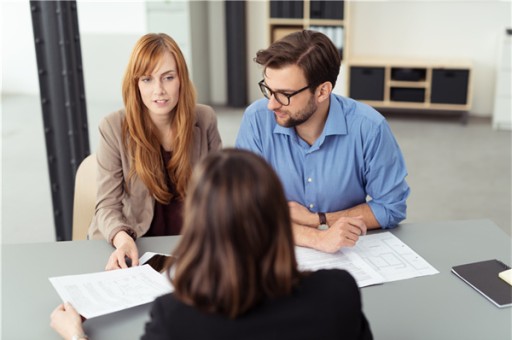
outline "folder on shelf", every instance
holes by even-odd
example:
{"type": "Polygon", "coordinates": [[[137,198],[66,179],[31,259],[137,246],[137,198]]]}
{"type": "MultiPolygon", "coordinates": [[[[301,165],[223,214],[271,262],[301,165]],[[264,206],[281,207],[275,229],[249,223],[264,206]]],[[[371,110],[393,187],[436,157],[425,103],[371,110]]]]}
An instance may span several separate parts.
{"type": "Polygon", "coordinates": [[[292,18],[303,19],[303,1],[291,0],[270,0],[270,18],[292,18]]]}
{"type": "Polygon", "coordinates": [[[497,259],[489,260],[465,264],[452,267],[452,272],[477,291],[499,308],[512,306],[512,287],[499,277],[499,273],[511,268],[510,267],[497,259]]]}

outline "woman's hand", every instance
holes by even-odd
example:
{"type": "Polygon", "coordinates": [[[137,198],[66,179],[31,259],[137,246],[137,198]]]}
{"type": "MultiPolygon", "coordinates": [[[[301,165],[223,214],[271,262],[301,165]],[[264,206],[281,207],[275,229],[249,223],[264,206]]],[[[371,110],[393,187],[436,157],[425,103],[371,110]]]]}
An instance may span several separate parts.
{"type": "Polygon", "coordinates": [[[65,339],[71,339],[75,335],[83,335],[84,331],[82,325],[82,317],[78,313],[72,306],[72,305],[66,302],[66,303],[58,305],[51,314],[50,318],[51,318],[50,326],[61,336],[65,339]]]}
{"type": "Polygon", "coordinates": [[[128,235],[125,231],[120,231],[114,236],[113,243],[116,249],[111,255],[106,266],[105,270],[112,270],[124,268],[128,268],[129,267],[126,261],[127,257],[131,262],[131,266],[138,266],[138,251],[135,242],[132,237],[128,235]]]}

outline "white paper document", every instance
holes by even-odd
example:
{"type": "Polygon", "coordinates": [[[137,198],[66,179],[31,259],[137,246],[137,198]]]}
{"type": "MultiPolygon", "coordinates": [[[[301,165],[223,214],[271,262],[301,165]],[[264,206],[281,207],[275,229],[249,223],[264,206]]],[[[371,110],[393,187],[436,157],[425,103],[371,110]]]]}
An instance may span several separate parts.
{"type": "Polygon", "coordinates": [[[352,252],[356,253],[382,276],[385,282],[400,280],[440,273],[424,259],[389,231],[381,233],[363,236],[362,242],[357,242],[356,246],[351,249],[347,249],[347,252],[352,252]]]}
{"type": "Polygon", "coordinates": [[[295,249],[298,265],[300,270],[311,270],[313,271],[321,269],[346,269],[356,280],[359,287],[382,283],[384,278],[379,274],[357,254],[340,251],[333,254],[323,252],[309,248],[295,247],[295,249]]]}
{"type": "Polygon", "coordinates": [[[152,302],[157,297],[172,291],[172,287],[166,277],[154,270],[148,265],[143,265],[117,270],[86,274],[56,277],[48,278],[63,301],[70,302],[80,315],[88,319],[94,317],[152,302]]]}
{"type": "Polygon", "coordinates": [[[390,232],[385,232],[376,234],[361,236],[355,247],[351,248],[345,248],[333,254],[325,253],[308,248],[296,247],[296,255],[300,270],[312,270],[337,268],[346,270],[351,273],[360,287],[392,281],[405,279],[427,275],[438,274],[437,270],[399,239],[390,232]]]}
{"type": "MultiPolygon", "coordinates": [[[[345,269],[353,275],[359,287],[439,273],[431,265],[394,235],[389,232],[384,232],[361,237],[354,248],[344,248],[336,253],[330,254],[307,248],[295,247],[299,270],[338,269],[345,269]]],[[[166,276],[156,271],[149,264],[124,269],[86,274],[74,275],[48,278],[63,301],[69,301],[83,317],[90,318],[118,311],[151,302],[157,297],[172,291],[172,287],[166,276]]],[[[153,257],[156,253],[144,253],[139,262],[143,263],[153,257]]]]}

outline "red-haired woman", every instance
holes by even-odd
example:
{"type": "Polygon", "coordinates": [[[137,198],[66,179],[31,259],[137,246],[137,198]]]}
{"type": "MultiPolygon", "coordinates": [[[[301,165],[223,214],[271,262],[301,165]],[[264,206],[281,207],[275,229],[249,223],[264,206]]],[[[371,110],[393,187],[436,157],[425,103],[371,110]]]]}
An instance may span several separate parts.
{"type": "Polygon", "coordinates": [[[168,34],[145,34],[135,45],[125,72],[122,88],[124,108],[105,117],[100,124],[100,140],[96,155],[98,164],[96,212],[88,232],[89,239],[104,238],[116,248],[110,257],[106,266],[107,270],[127,267],[127,258],[133,266],[138,264],[138,252],[135,241],[139,236],[180,235],[182,223],[182,205],[194,164],[208,153],[221,149],[221,141],[213,108],[196,103],[195,91],[190,79],[184,56],[175,41],[168,34]]]}

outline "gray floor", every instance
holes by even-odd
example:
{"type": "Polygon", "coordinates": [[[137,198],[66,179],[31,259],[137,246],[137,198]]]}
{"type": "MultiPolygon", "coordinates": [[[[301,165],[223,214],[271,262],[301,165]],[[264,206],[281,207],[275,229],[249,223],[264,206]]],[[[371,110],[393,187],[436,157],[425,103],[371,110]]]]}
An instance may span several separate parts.
{"type": "MultiPolygon", "coordinates": [[[[461,125],[457,119],[427,115],[396,115],[388,114],[388,121],[403,151],[409,172],[408,181],[412,189],[408,205],[408,222],[489,218],[511,235],[511,131],[496,131],[491,128],[490,119],[470,118],[468,125],[461,125]]],[[[3,95],[2,100],[2,175],[1,243],[19,243],[55,241],[53,219],[40,105],[37,96],[13,96],[3,95]]],[[[233,146],[243,110],[228,108],[217,108],[219,127],[225,146],[233,146]]],[[[102,116],[118,108],[120,103],[88,103],[91,150],[96,148],[98,138],[96,126],[102,116]]]]}

